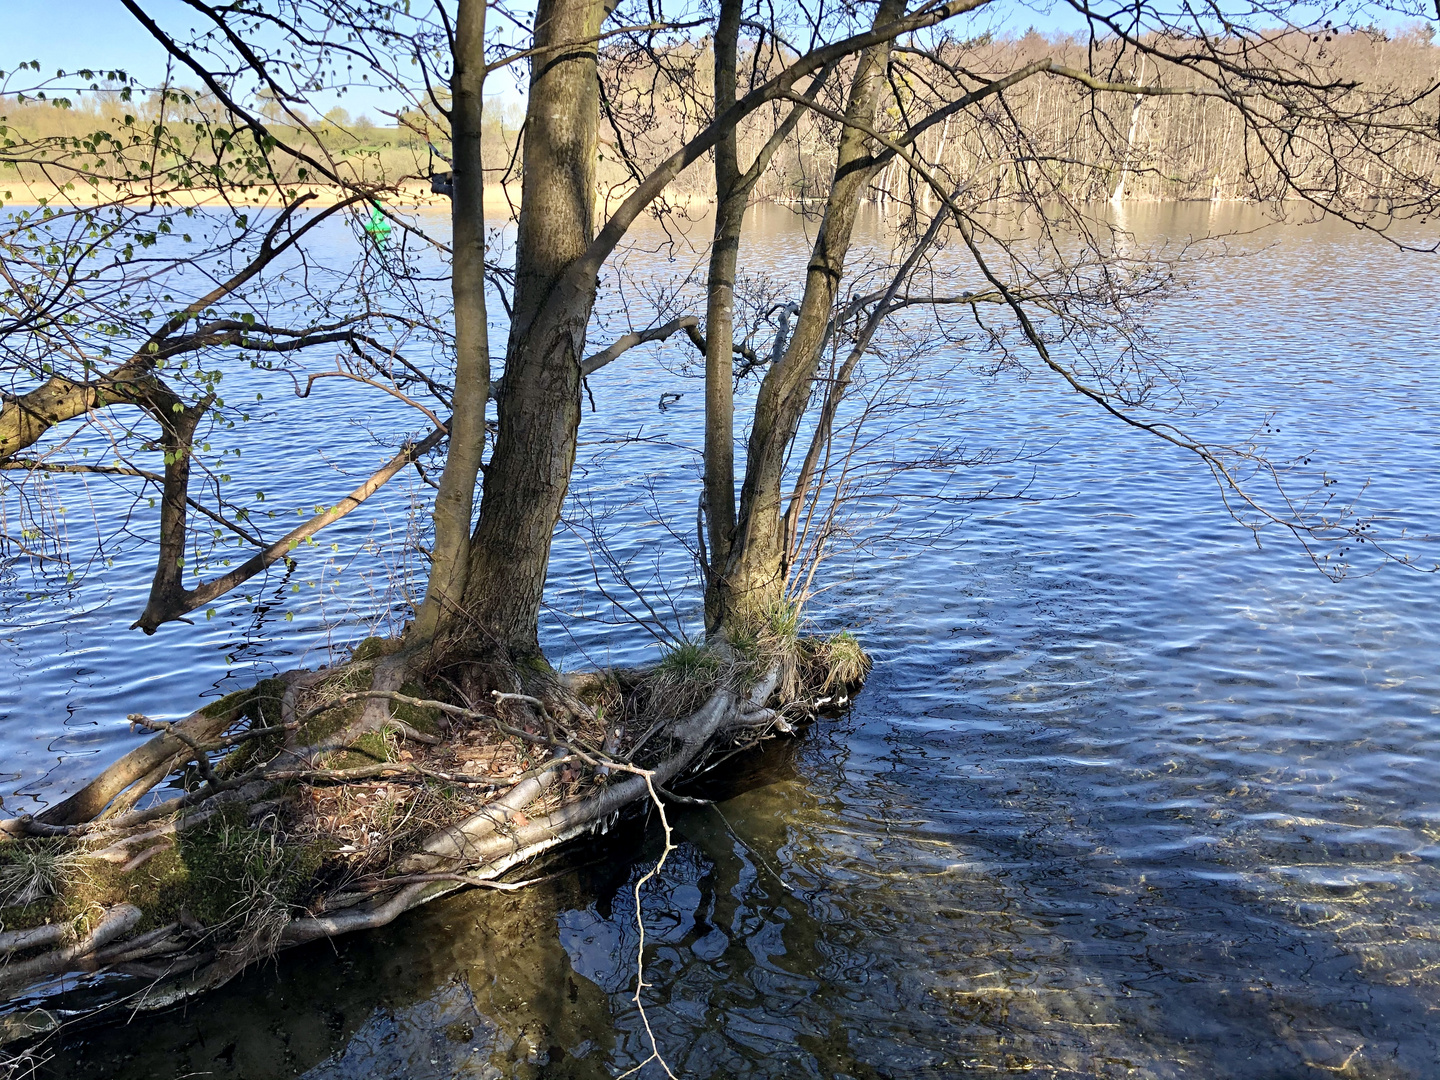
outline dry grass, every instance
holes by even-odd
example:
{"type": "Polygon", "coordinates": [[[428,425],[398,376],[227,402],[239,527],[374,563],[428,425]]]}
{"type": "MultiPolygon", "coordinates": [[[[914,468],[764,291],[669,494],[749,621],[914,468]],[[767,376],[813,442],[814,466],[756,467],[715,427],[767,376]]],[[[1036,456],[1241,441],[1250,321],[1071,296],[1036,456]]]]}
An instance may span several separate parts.
{"type": "Polygon", "coordinates": [[[639,715],[653,719],[682,717],[694,711],[709,697],[728,675],[730,666],[719,654],[702,644],[686,643],[667,652],[643,683],[643,702],[637,702],[639,715]]]}
{"type": "MultiPolygon", "coordinates": [[[[346,879],[383,872],[432,833],[469,817],[549,761],[550,748],[501,731],[496,723],[483,719],[462,720],[403,705],[394,710],[396,718],[442,741],[437,745],[405,740],[394,728],[364,735],[346,750],[329,755],[323,765],[337,770],[392,762],[400,770],[423,768],[455,779],[401,772],[368,780],[298,785],[287,828],[312,840],[331,844],[330,876],[346,879]]],[[[606,709],[599,702],[592,717],[572,718],[558,736],[596,749],[604,742],[606,709]]],[[[595,783],[586,771],[564,766],[549,798],[556,801],[577,797],[595,783]]],[[[340,675],[316,688],[315,703],[331,701],[356,690],[354,675],[340,675]]],[[[539,717],[507,708],[496,720],[538,736],[545,734],[539,717]]],[[[408,682],[402,692],[415,698],[446,700],[431,688],[408,682]]],[[[357,709],[353,702],[332,711],[347,717],[357,709]]],[[[317,731],[339,730],[341,723],[327,721],[317,731]]]]}
{"type": "Polygon", "coordinates": [[[855,637],[846,630],[827,638],[808,639],[807,646],[808,681],[812,687],[817,687],[821,695],[851,694],[864,682],[872,666],[872,662],[855,637]]]}

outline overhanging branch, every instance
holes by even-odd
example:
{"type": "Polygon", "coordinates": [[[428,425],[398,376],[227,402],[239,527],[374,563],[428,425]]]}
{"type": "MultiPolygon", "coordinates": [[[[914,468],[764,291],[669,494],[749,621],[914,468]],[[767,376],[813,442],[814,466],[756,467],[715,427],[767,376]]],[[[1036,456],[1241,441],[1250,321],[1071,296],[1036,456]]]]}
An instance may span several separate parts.
{"type": "Polygon", "coordinates": [[[295,550],[301,542],[353,511],[406,466],[438,444],[445,437],[446,429],[438,426],[419,442],[405,447],[363,483],[328,510],[314,516],[297,528],[257,553],[234,571],[193,588],[159,596],[153,590],[150,603],[132,626],[152,635],[165,622],[174,621],[223,595],[263,571],[295,550]]]}

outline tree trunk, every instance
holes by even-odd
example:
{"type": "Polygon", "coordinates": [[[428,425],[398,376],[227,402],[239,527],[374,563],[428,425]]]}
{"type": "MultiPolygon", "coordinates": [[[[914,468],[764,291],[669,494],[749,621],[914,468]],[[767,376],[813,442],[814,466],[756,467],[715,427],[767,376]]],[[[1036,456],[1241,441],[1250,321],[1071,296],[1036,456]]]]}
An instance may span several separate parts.
{"type": "Polygon", "coordinates": [[[211,403],[208,399],[188,409],[176,399],[168,408],[156,407],[155,415],[162,428],[162,444],[165,460],[165,475],[161,503],[158,562],[146,608],[135,624],[153,633],[166,612],[183,605],[185,590],[183,582],[184,555],[187,538],[186,522],[188,506],[187,495],[195,429],[211,403]]]}
{"type": "Polygon", "coordinates": [[[456,371],[447,456],[434,506],[435,536],[431,570],[425,600],[417,616],[414,631],[420,640],[432,639],[446,611],[453,611],[463,598],[468,574],[474,493],[483,453],[490,378],[485,273],[482,130],[485,16],[488,0],[460,0],[456,17],[451,118],[454,185],[452,199],[453,243],[452,289],[456,342],[456,371]]]}
{"type": "MultiPolygon", "coordinates": [[[[733,369],[734,291],[739,246],[749,189],[739,189],[737,134],[733,126],[718,139],[715,148],[716,214],[708,280],[706,323],[706,404],[704,497],[709,549],[706,588],[706,631],[718,628],[723,610],[720,581],[730,558],[736,523],[734,456],[734,373],[733,369]]],[[[715,41],[714,96],[717,117],[736,101],[738,40],[743,0],[722,0],[715,41]]]]}
{"type": "Polygon", "coordinates": [[[562,507],[573,462],[580,411],[580,366],[598,282],[593,281],[567,304],[546,306],[545,301],[570,264],[584,254],[593,236],[599,94],[596,39],[607,12],[606,0],[543,0],[538,6],[525,134],[522,206],[517,229],[515,300],[502,389],[498,404],[499,432],[492,458],[485,471],[482,504],[472,543],[460,633],[511,658],[539,656],[537,626],[553,532],[562,507]]]}
{"type": "MultiPolygon", "coordinates": [[[[742,490],[736,540],[722,592],[723,617],[727,622],[746,621],[784,597],[785,533],[781,515],[784,463],[811,394],[861,199],[875,170],[866,135],[857,127],[872,127],[886,79],[889,42],[873,46],[861,54],[852,82],[846,113],[847,124],[841,132],[832,186],[806,275],[805,290],[793,335],[783,358],[765,375],[756,404],[754,424],[748,445],[746,477],[742,490]]],[[[882,0],[874,19],[877,28],[898,18],[904,11],[903,0],[882,0]]]]}

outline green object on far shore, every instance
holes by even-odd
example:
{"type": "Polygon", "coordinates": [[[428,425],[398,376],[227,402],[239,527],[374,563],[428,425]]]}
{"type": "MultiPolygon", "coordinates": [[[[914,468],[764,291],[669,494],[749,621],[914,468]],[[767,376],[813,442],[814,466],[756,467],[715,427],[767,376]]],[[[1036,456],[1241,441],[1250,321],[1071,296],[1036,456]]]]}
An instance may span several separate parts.
{"type": "Polygon", "coordinates": [[[372,205],[372,213],[369,220],[364,227],[366,231],[376,243],[383,255],[392,227],[383,213],[379,203],[375,201],[372,205]]]}

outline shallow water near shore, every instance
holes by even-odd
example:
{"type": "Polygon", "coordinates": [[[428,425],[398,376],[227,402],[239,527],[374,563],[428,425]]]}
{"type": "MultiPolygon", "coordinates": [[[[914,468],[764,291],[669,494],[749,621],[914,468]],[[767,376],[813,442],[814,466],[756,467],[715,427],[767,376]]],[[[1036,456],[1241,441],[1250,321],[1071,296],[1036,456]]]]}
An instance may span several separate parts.
{"type": "MultiPolygon", "coordinates": [[[[974,468],[961,481],[1024,496],[957,506],[915,528],[957,525],[940,543],[881,547],[842,558],[814,614],[820,629],[852,625],[878,664],[854,707],[749,762],[739,793],[712,806],[673,809],[679,847],[641,892],[646,941],[644,1014],[635,1006],[636,883],[660,853],[656,827],[626,826],[579,856],[573,873],[521,893],[453,896],[377,932],[288,953],[183,1011],[82,1032],[52,1047],[51,1075],[73,1077],[610,1077],[648,1058],[652,1034],[674,1074],[689,1077],[1050,1077],[1427,1078],[1440,1055],[1440,577],[1393,567],[1331,583],[1288,538],[1267,530],[1262,548],[1228,516],[1200,463],[1105,417],[1040,374],[980,378],[957,356],[953,390],[965,403],[913,439],[1003,446],[1015,461],[974,468]]],[[[1276,450],[1311,456],[1393,519],[1385,529],[1440,534],[1434,479],[1440,472],[1440,263],[1335,225],[1271,228],[1244,207],[1136,207],[1125,224],[1143,238],[1236,229],[1233,251],[1157,314],[1210,430],[1271,427],[1276,450]]],[[[355,641],[401,602],[385,573],[324,579],[305,567],[193,629],[172,625],[150,640],[123,634],[149,581],[140,551],[113,584],[19,605],[0,652],[0,731],[7,809],[49,800],[132,743],[123,714],[184,715],[190,702],[284,667],[323,663],[325,643],[355,641]]],[[[611,468],[577,473],[578,495],[611,507],[642,564],[651,511],[693,516],[694,464],[667,444],[697,444],[701,398],[693,384],[661,415],[665,353],[647,353],[598,378],[582,436],[611,468]]],[[[558,538],[547,647],[571,667],[651,656],[644,632],[559,617],[594,600],[590,562],[571,533],[558,538]]],[[[404,537],[408,495],[400,488],[343,522],[332,537],[345,555],[404,537]]],[[[793,280],[805,257],[804,231],[787,212],[771,211],[745,259],[793,280]]],[[[338,394],[337,430],[384,429],[388,408],[338,394]]],[[[276,468],[306,433],[277,412],[274,458],[247,454],[248,469],[276,468]]],[[[325,447],[334,467],[360,469],[381,451],[358,436],[325,447]]],[[[336,482],[328,464],[297,480],[290,502],[315,502],[336,482]]]]}

